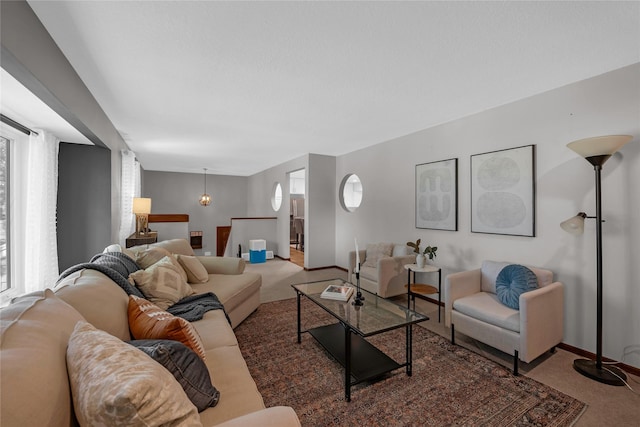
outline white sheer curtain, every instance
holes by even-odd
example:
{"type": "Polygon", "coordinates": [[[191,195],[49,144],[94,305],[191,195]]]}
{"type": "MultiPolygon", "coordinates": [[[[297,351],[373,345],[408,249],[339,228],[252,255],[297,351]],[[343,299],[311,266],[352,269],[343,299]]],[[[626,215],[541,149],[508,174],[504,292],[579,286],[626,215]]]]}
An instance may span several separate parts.
{"type": "Polygon", "coordinates": [[[26,186],[25,235],[24,247],[25,251],[24,291],[28,293],[54,286],[59,274],[58,263],[56,224],[56,214],[57,196],[59,139],[46,131],[38,130],[38,135],[32,134],[29,138],[29,144],[27,166],[28,173],[26,186]]]}
{"type": "Polygon", "coordinates": [[[127,150],[122,150],[121,183],[121,215],[119,235],[119,243],[124,247],[126,238],[135,231],[135,217],[132,211],[133,197],[140,197],[141,186],[140,175],[140,166],[135,157],[135,153],[127,150]]]}

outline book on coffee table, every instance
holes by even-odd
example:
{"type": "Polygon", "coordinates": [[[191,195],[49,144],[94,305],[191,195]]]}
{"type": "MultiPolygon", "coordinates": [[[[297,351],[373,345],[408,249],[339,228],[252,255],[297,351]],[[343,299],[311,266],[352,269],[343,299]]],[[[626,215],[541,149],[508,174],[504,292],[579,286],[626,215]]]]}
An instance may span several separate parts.
{"type": "Polygon", "coordinates": [[[344,286],[330,285],[322,292],[321,296],[322,298],[343,301],[347,301],[353,293],[354,288],[350,286],[344,286]]]}

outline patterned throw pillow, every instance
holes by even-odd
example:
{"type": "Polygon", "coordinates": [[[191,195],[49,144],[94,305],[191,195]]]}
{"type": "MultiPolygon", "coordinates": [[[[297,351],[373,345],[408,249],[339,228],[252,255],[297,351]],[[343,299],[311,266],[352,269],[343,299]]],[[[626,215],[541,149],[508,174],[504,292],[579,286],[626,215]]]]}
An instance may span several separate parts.
{"type": "Polygon", "coordinates": [[[519,310],[519,298],[522,293],[528,292],[534,290],[538,287],[538,282],[535,273],[525,266],[515,264],[511,264],[503,268],[498,275],[496,281],[496,294],[499,300],[505,305],[515,310],[519,310]]]}
{"type": "Polygon", "coordinates": [[[166,256],[171,256],[171,253],[167,249],[157,247],[153,247],[137,253],[135,260],[138,265],[143,269],[145,269],[151,266],[166,256]]]}
{"type": "Polygon", "coordinates": [[[128,315],[129,327],[133,338],[137,340],[148,339],[168,339],[178,341],[190,348],[205,361],[205,351],[200,337],[196,330],[191,323],[186,320],[162,310],[151,302],[133,295],[129,295],[128,315]]]}
{"type": "Polygon", "coordinates": [[[134,340],[127,342],[142,351],[167,369],[174,377],[182,387],[188,397],[200,412],[209,407],[217,406],[221,393],[212,385],[207,367],[200,357],[188,347],[178,341],[166,340],[134,340]]]}
{"type": "Polygon", "coordinates": [[[362,266],[369,267],[377,267],[377,263],[380,258],[387,256],[391,256],[393,249],[393,243],[379,243],[375,244],[367,244],[365,261],[362,266]]]}
{"type": "Polygon", "coordinates": [[[103,426],[138,426],[161,425],[202,426],[197,409],[188,398],[178,382],[169,372],[142,352],[106,332],[97,329],[85,321],[79,321],[69,339],[66,358],[75,412],[80,425],[103,426]]]}
{"type": "Polygon", "coordinates": [[[181,255],[176,255],[176,256],[181,266],[187,274],[187,281],[190,283],[205,283],[209,280],[209,276],[207,271],[203,264],[199,261],[197,257],[193,256],[181,255]]]}
{"type": "Polygon", "coordinates": [[[148,299],[162,309],[165,310],[183,298],[196,292],[185,282],[178,269],[184,271],[177,263],[174,258],[170,255],[164,257],[153,265],[144,270],[139,270],[133,273],[129,276],[144,295],[148,299]]]}

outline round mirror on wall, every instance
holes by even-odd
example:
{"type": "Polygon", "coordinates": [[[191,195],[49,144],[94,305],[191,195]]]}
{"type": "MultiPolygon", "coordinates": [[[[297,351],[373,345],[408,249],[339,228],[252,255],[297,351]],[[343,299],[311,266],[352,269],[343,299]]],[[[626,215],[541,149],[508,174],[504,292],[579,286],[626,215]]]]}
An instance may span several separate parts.
{"type": "Polygon", "coordinates": [[[359,177],[355,174],[348,174],[342,179],[340,190],[340,203],[345,210],[349,212],[353,212],[361,205],[363,194],[363,187],[359,177]]]}
{"type": "Polygon", "coordinates": [[[282,204],[282,188],[280,183],[276,182],[273,187],[272,195],[271,200],[272,207],[275,212],[279,211],[282,204]]]}

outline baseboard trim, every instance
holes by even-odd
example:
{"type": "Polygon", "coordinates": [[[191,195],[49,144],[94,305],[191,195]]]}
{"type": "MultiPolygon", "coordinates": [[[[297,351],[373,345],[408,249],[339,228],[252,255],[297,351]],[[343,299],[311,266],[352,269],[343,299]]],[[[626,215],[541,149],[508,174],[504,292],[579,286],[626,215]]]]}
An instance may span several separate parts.
{"type": "Polygon", "coordinates": [[[348,270],[338,266],[334,265],[335,266],[329,266],[310,268],[304,268],[305,271],[315,271],[327,269],[338,269],[347,272],[348,270]]]}
{"type": "MultiPolygon", "coordinates": [[[[589,351],[564,343],[560,343],[557,347],[564,350],[589,359],[594,360],[596,359],[596,355],[589,351]]],[[[640,376],[640,368],[639,368],[622,363],[609,358],[603,357],[603,362],[615,362],[616,366],[633,375],[640,376]]]]}

